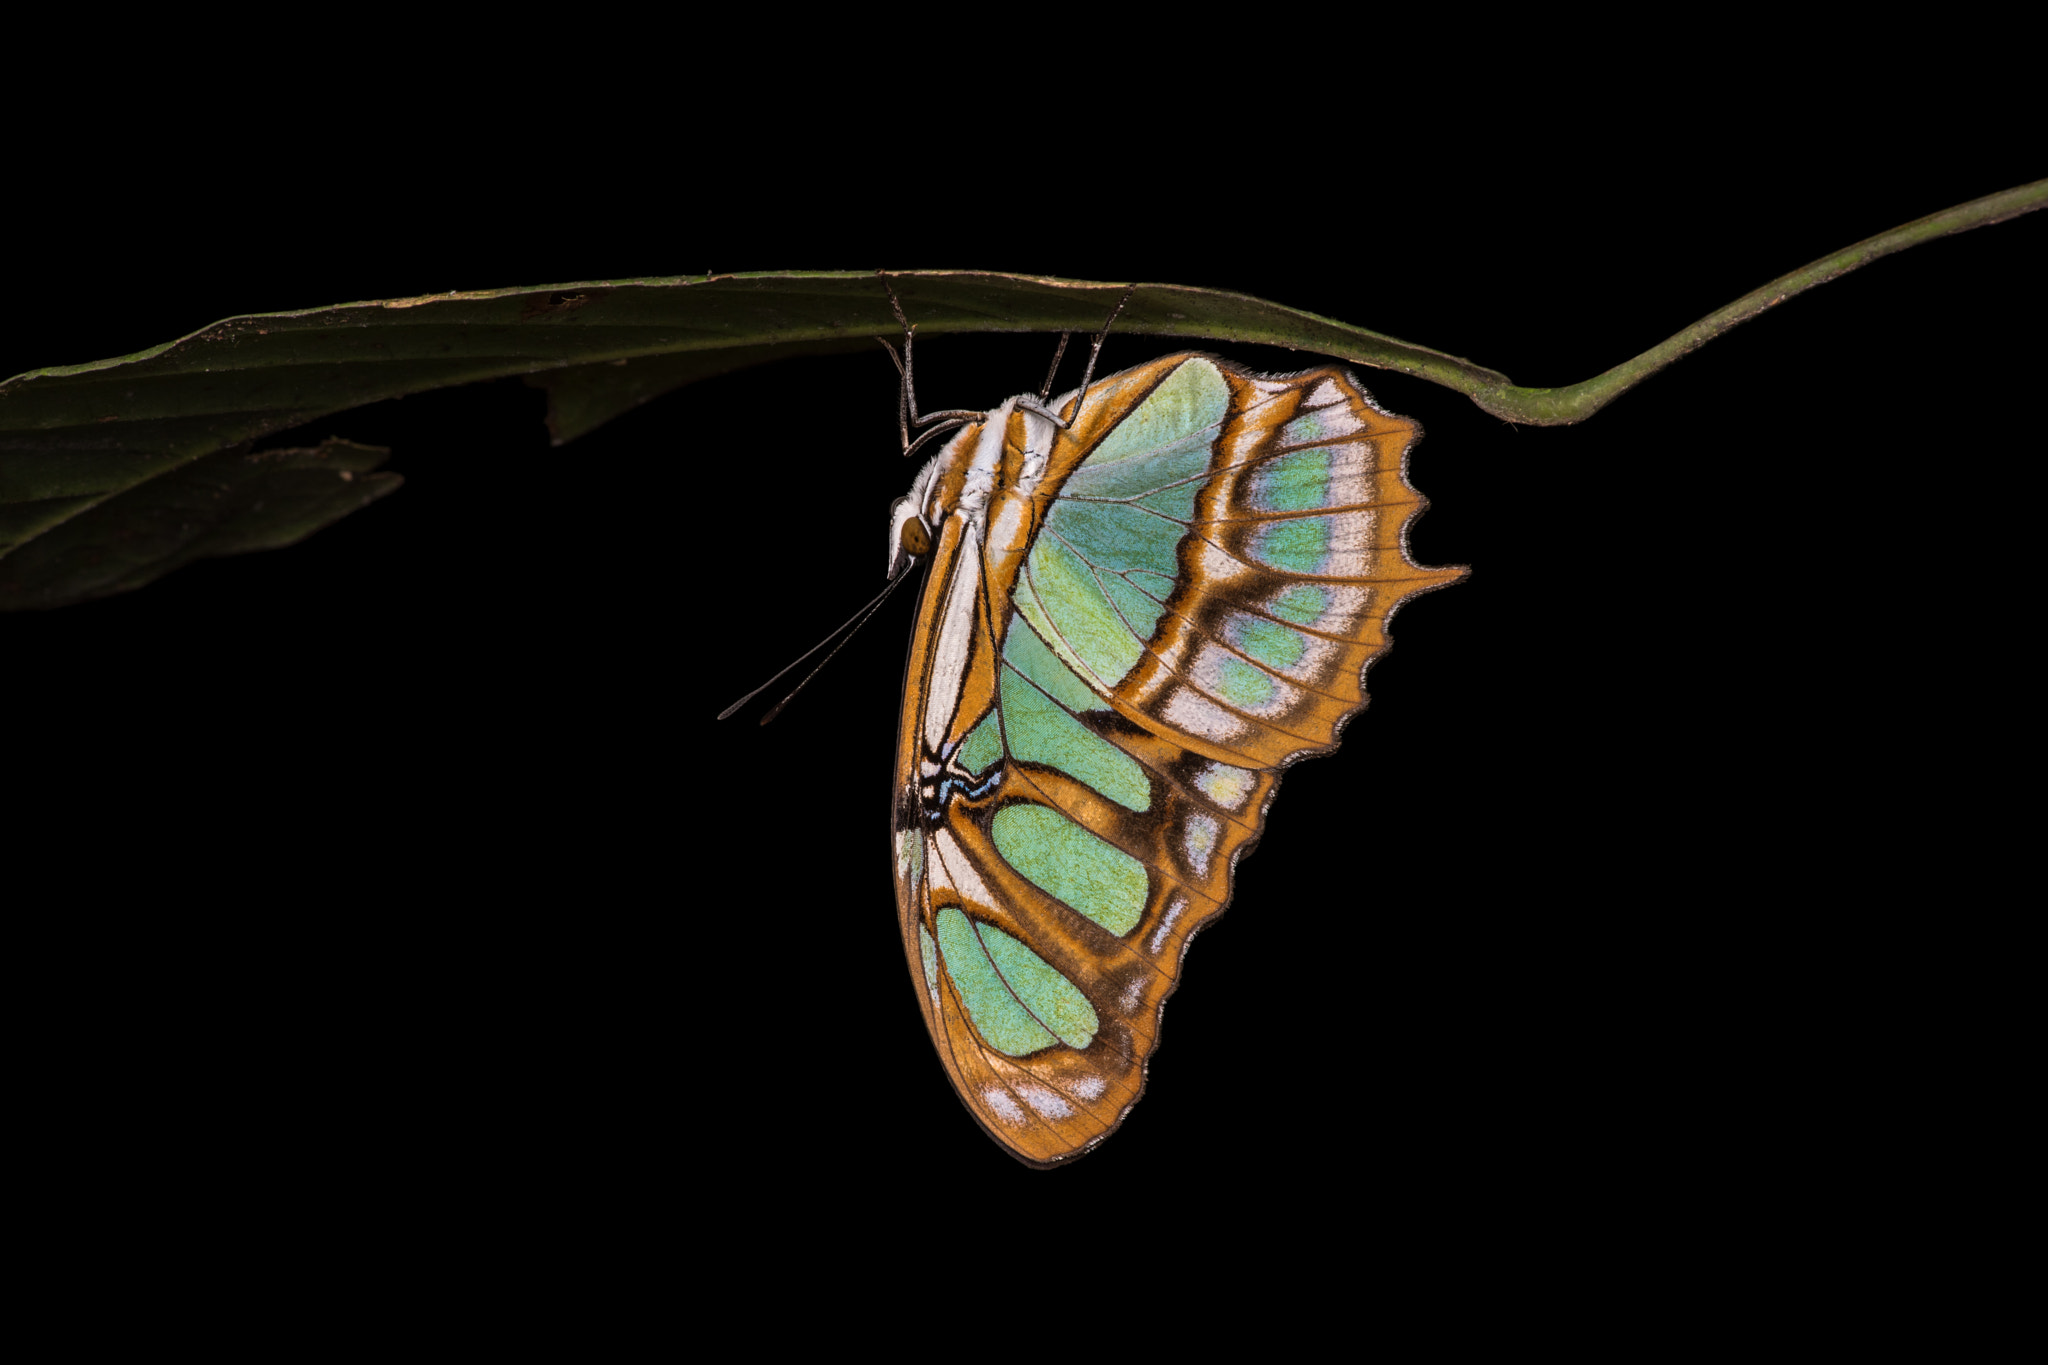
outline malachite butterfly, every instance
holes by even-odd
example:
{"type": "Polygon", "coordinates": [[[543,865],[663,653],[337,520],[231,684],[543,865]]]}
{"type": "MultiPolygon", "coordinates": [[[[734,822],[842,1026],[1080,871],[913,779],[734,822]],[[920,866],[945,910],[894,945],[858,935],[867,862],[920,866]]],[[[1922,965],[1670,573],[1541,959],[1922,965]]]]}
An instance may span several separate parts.
{"type": "Polygon", "coordinates": [[[890,530],[892,575],[930,561],[907,667],[894,772],[892,851],[903,945],[932,1040],[966,1108],[1006,1151],[1037,1168],[1082,1156],[1115,1130],[1137,1102],[1190,938],[1229,905],[1237,860],[1255,845],[1283,770],[1334,748],[1345,723],[1364,706],[1363,671],[1387,645],[1386,623],[1408,597],[1459,580],[1464,569],[1419,567],[1406,552],[1406,528],[1425,505],[1404,473],[1418,424],[1381,410],[1346,370],[1332,366],[1266,377],[1207,354],[1182,352],[1052,399],[1019,396],[962,424],[897,504],[890,530]]]}

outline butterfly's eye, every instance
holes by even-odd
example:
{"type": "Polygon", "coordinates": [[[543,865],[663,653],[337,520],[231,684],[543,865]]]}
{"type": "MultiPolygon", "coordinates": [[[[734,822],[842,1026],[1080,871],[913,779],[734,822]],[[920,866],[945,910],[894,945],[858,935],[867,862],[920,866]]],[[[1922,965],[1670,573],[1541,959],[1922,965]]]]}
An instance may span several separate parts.
{"type": "Polygon", "coordinates": [[[915,517],[910,517],[903,522],[899,535],[900,542],[904,551],[915,556],[921,556],[929,552],[932,543],[929,532],[923,523],[915,517]]]}

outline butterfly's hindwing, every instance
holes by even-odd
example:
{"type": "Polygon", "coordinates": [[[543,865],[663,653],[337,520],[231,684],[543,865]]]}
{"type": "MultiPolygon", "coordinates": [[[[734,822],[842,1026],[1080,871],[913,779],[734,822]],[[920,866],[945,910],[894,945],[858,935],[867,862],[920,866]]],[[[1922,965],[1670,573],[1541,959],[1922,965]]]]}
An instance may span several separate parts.
{"type": "MultiPolygon", "coordinates": [[[[905,946],[936,1044],[970,1111],[1006,1148],[1032,1164],[1051,1165],[1092,1148],[1135,1104],[1189,937],[1228,905],[1235,861],[1256,842],[1281,768],[1333,746],[1346,719],[1363,705],[1362,671],[1385,645],[1384,621],[1407,595],[1455,580],[1462,571],[1420,569],[1406,556],[1405,526],[1422,505],[1403,473],[1415,424],[1379,411],[1341,369],[1262,379],[1206,356],[1181,354],[1099,382],[1068,433],[1013,403],[953,439],[943,486],[967,491],[933,508],[939,534],[907,674],[894,831],[905,946]]],[[[1055,408],[1073,419],[1073,394],[1055,408]]]]}

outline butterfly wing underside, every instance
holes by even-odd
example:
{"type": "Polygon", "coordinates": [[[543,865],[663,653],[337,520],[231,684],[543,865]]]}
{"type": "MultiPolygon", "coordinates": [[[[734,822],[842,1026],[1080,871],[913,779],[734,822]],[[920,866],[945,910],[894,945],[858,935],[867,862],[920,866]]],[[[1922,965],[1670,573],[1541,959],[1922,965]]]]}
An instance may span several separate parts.
{"type": "MultiPolygon", "coordinates": [[[[1406,554],[1406,526],[1425,504],[1404,476],[1417,425],[1381,411],[1342,368],[1263,378],[1207,355],[1183,353],[1095,383],[1069,433],[1020,412],[1008,413],[996,490],[983,523],[955,515],[940,525],[905,678],[892,839],[903,941],[930,1032],[960,1096],[990,1136],[1025,1163],[1048,1167],[1092,1149],[1135,1105],[1189,939],[1229,904],[1236,861],[1255,844],[1282,770],[1334,747],[1345,721],[1364,705],[1363,671],[1386,646],[1386,621],[1408,596],[1455,581],[1464,571],[1418,567],[1406,554]],[[1032,443],[1052,452],[1031,488],[1032,443]]],[[[1071,421],[1074,394],[1055,405],[1071,421]]]]}

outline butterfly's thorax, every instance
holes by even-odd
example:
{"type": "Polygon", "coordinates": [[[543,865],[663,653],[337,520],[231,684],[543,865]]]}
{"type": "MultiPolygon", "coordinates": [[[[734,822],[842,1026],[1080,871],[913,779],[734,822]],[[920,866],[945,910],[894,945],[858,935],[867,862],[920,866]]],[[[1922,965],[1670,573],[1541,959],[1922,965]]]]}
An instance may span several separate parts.
{"type": "Polygon", "coordinates": [[[1003,622],[975,612],[977,604],[1008,600],[1032,540],[1042,522],[1048,490],[1046,476],[1060,428],[1038,412],[1019,408],[1022,397],[1011,399],[956,434],[920,474],[913,488],[924,493],[917,511],[935,541],[912,658],[930,658],[930,670],[910,692],[922,702],[917,717],[906,714],[902,741],[918,740],[917,769],[925,778],[920,803],[934,816],[960,784],[943,780],[947,754],[958,746],[967,726],[989,706],[995,685],[993,658],[1002,643],[1003,622]],[[926,626],[936,623],[936,639],[923,639],[926,626]]]}
{"type": "Polygon", "coordinates": [[[1113,1129],[1136,1100],[1188,939],[1228,904],[1235,860],[1255,842],[1283,768],[1329,748],[1363,701],[1362,670],[1385,646],[1383,623],[1403,599],[1461,573],[1418,568],[1406,555],[1404,527],[1421,505],[1403,472],[1415,424],[1382,411],[1337,368],[1267,378],[1206,356],[1182,354],[1128,370],[1042,406],[1034,396],[1015,397],[959,431],[919,474],[891,520],[892,572],[921,557],[928,575],[906,668],[891,835],[904,944],[933,1039],[971,1113],[1011,1153],[1040,1166],[1077,1156],[1113,1129]]]}

